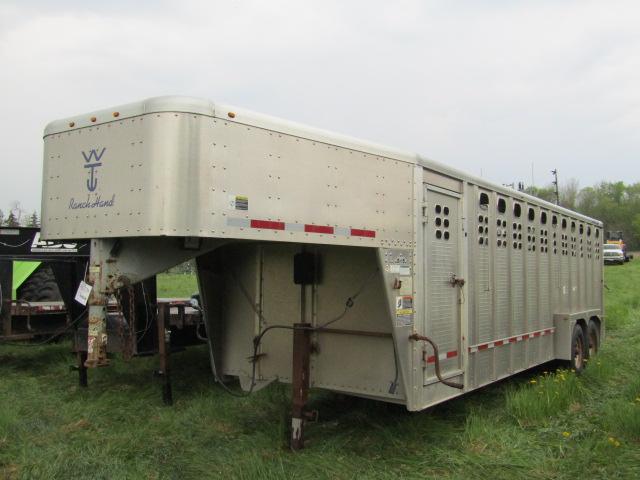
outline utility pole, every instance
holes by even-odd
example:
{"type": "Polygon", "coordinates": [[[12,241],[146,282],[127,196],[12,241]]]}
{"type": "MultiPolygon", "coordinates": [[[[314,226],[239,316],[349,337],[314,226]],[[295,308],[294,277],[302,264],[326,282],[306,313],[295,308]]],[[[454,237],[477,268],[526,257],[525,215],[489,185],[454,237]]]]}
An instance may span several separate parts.
{"type": "Polygon", "coordinates": [[[534,162],[532,162],[531,165],[531,186],[533,187],[535,186],[534,173],[534,162]]]}
{"type": "Polygon", "coordinates": [[[554,181],[551,183],[555,186],[556,204],[560,206],[559,195],[558,178],[557,173],[557,169],[555,169],[551,171],[552,175],[554,175],[554,181]]]}

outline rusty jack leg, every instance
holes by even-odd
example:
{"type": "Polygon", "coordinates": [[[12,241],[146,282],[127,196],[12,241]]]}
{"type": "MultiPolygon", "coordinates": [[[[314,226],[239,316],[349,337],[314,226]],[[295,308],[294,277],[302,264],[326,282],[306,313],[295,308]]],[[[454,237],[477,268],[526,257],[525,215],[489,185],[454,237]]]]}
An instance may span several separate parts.
{"type": "Polygon", "coordinates": [[[305,409],[308,400],[310,367],[311,335],[310,323],[298,323],[294,324],[293,343],[292,400],[292,408],[291,431],[290,446],[292,450],[299,450],[304,448],[304,428],[306,413],[305,409]]]}
{"type": "MultiPolygon", "coordinates": [[[[88,325],[87,346],[87,358],[84,365],[89,368],[109,365],[107,357],[107,342],[106,319],[106,308],[102,299],[94,299],[93,291],[90,300],[88,325]],[[95,304],[100,300],[104,304],[95,304]]],[[[98,297],[101,295],[94,295],[98,297]]]]}
{"type": "Polygon", "coordinates": [[[169,406],[173,404],[172,390],[170,376],[170,366],[169,357],[171,349],[170,338],[171,331],[167,327],[170,316],[170,306],[166,304],[159,307],[157,322],[158,344],[158,348],[160,368],[158,372],[162,379],[162,393],[163,403],[169,406]]]}
{"type": "Polygon", "coordinates": [[[105,273],[100,260],[102,253],[99,248],[92,246],[88,280],[92,288],[88,301],[89,308],[87,342],[87,358],[84,365],[89,368],[105,366],[109,364],[107,357],[107,321],[106,310],[107,298],[105,292],[106,290],[105,273]]]}

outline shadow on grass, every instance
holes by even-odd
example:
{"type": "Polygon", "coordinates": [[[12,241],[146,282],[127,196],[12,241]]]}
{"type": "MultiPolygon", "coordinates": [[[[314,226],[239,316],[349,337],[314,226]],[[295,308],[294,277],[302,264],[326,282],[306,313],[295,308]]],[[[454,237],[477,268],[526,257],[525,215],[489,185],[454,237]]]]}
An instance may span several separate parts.
{"type": "Polygon", "coordinates": [[[73,361],[70,346],[68,342],[59,342],[61,343],[51,345],[39,346],[27,343],[16,345],[4,345],[0,344],[0,365],[2,369],[11,369],[21,371],[28,371],[37,374],[41,372],[43,368],[48,370],[53,365],[57,365],[63,361],[67,361],[70,365],[73,361]]]}

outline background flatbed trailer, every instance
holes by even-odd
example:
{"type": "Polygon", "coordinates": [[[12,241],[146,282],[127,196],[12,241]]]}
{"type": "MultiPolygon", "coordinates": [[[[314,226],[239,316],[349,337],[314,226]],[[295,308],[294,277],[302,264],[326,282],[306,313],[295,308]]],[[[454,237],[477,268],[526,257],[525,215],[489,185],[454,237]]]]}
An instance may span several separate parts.
{"type": "Polygon", "coordinates": [[[292,447],[301,448],[310,386],[406,405],[409,410],[420,410],[553,359],[569,360],[578,371],[604,334],[602,291],[602,223],[519,192],[499,186],[422,157],[198,99],[179,97],[161,97],[52,122],[45,131],[42,231],[46,239],[91,237],[91,257],[87,281],[94,287],[89,299],[88,366],[105,365],[108,340],[106,298],[185,260],[196,258],[212,371],[218,380],[235,375],[245,390],[254,391],[275,380],[293,383],[292,447]]]}
{"type": "MultiPolygon", "coordinates": [[[[61,339],[67,334],[73,337],[73,352],[76,356],[81,386],[87,386],[85,362],[87,347],[87,321],[86,308],[74,299],[79,282],[86,276],[89,253],[89,241],[84,239],[48,241],[42,240],[39,227],[2,227],[0,231],[0,333],[0,345],[35,340],[35,345],[61,339]],[[23,283],[12,281],[16,262],[30,263],[24,267],[23,283]],[[32,278],[27,274],[35,274],[36,278],[32,278]]],[[[203,330],[200,311],[192,305],[191,299],[179,298],[156,298],[156,276],[120,292],[107,300],[108,332],[110,340],[107,350],[111,353],[120,353],[128,358],[140,355],[153,355],[162,350],[162,363],[166,363],[170,352],[203,343],[198,337],[198,328],[203,330]],[[165,329],[169,342],[160,349],[159,338],[165,339],[165,329]],[[158,323],[159,311],[162,317],[161,334],[158,323]]],[[[168,378],[165,389],[165,401],[171,402],[168,378]]]]}

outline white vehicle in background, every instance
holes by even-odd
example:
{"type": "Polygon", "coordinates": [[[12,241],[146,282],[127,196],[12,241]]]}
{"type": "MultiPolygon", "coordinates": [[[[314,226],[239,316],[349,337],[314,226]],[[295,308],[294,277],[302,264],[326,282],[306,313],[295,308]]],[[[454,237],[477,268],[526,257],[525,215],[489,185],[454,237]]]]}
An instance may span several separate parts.
{"type": "Polygon", "coordinates": [[[603,244],[603,258],[605,264],[620,264],[620,265],[625,263],[625,256],[624,252],[619,245],[615,244],[603,244]]]}

